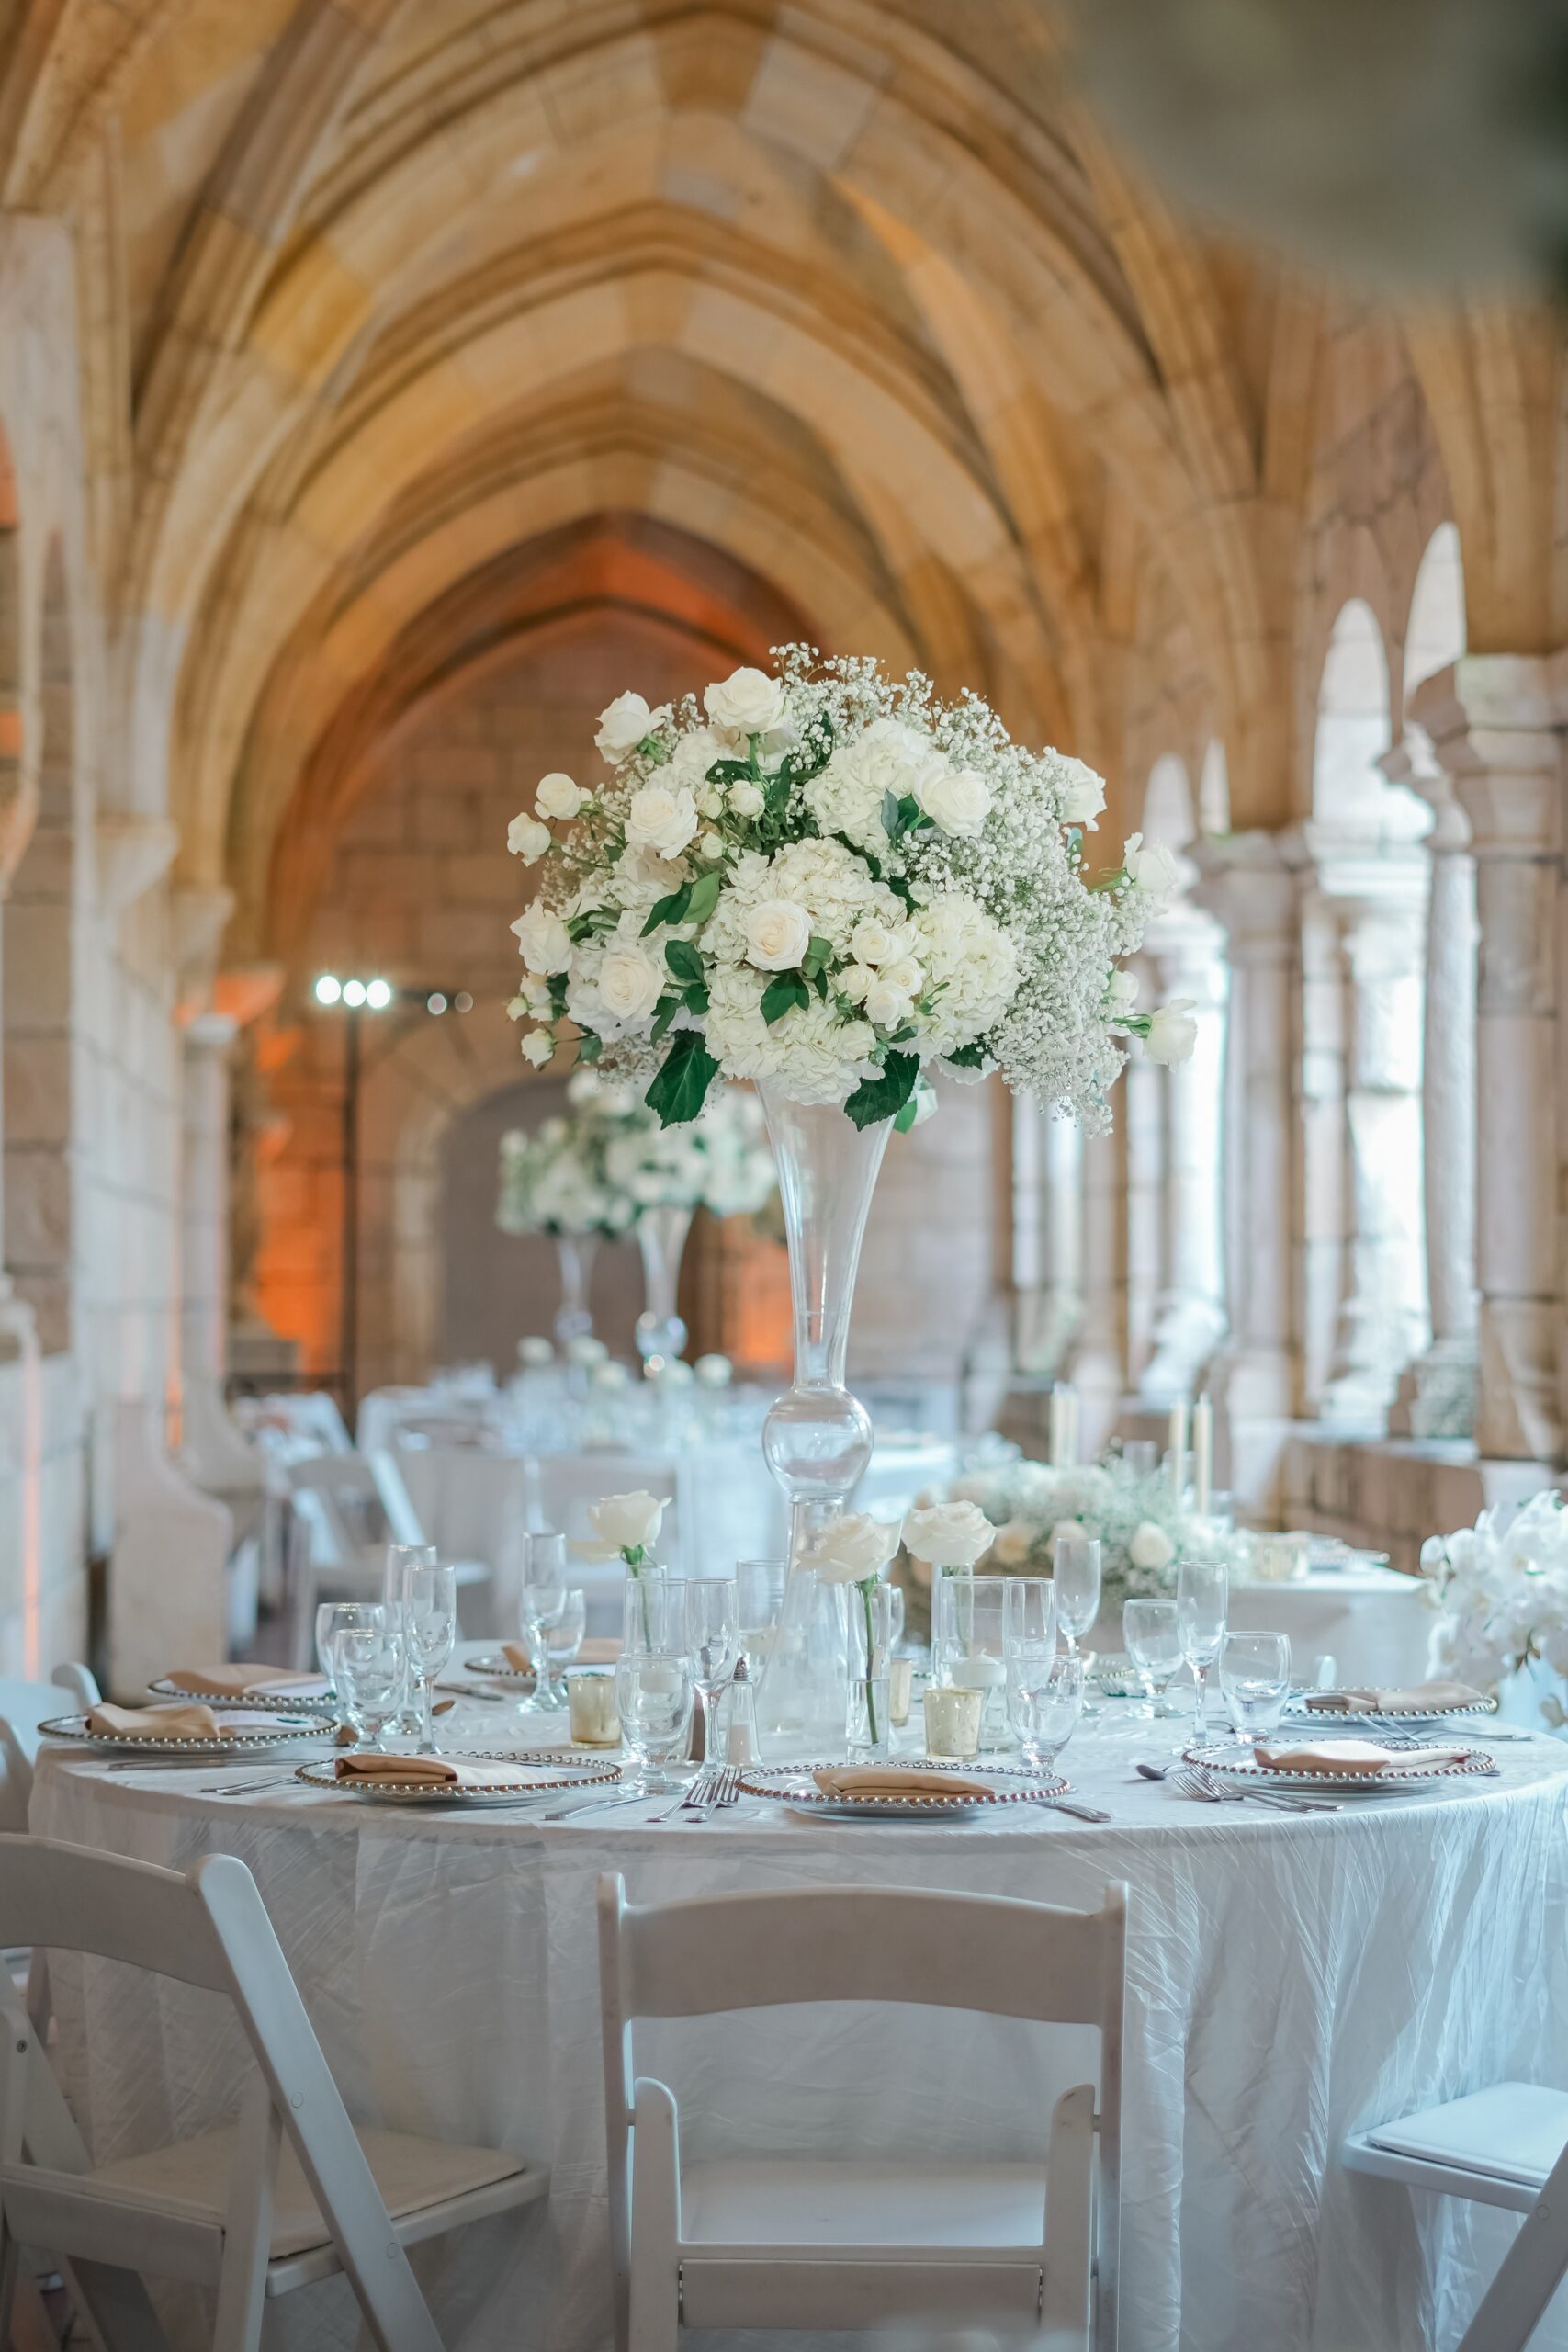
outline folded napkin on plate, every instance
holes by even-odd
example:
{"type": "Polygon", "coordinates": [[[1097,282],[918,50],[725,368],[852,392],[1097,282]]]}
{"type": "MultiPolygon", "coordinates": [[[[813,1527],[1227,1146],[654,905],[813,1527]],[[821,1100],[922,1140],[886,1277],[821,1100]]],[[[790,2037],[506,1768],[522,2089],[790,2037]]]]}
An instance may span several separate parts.
{"type": "MultiPolygon", "coordinates": [[[[616,1663],[622,1654],[624,1645],[618,1637],[588,1637],[581,1643],[575,1663],[581,1665],[605,1665],[616,1663]]],[[[525,1645],[520,1642],[506,1641],[502,1644],[502,1653],[515,1672],[526,1674],[534,1671],[531,1656],[525,1645]]]]}
{"type": "Polygon", "coordinates": [[[105,1736],[124,1738],[217,1738],[220,1735],[219,1718],[211,1708],[199,1704],[158,1706],[130,1710],[103,1702],[90,1709],[87,1719],[89,1730],[105,1736]]]}
{"type": "Polygon", "coordinates": [[[1371,1778],[1390,1770],[1402,1772],[1466,1759],[1475,1751],[1464,1746],[1438,1743],[1415,1749],[1390,1749],[1372,1741],[1348,1738],[1308,1744],[1269,1746],[1260,1742],[1254,1750],[1258,1763],[1272,1771],[1322,1771],[1371,1778]]]}
{"type": "Polygon", "coordinates": [[[1453,1680],[1434,1680],[1412,1686],[1359,1686],[1309,1692],[1305,1702],[1308,1712],[1328,1713],[1428,1714],[1484,1705],[1483,1694],[1471,1686],[1453,1680]]]}
{"type": "Polygon", "coordinates": [[[334,1776],[341,1781],[406,1785],[412,1783],[428,1786],[486,1787],[500,1785],[525,1787],[535,1785],[535,1775],[529,1768],[497,1763],[468,1762],[436,1756],[361,1753],[339,1755],[334,1760],[334,1776]]]}
{"type": "Polygon", "coordinates": [[[234,1697],[294,1693],[303,1696],[322,1693],[328,1687],[325,1676],[316,1673],[249,1663],[232,1663],[214,1667],[174,1669],[165,1679],[175,1688],[193,1694],[234,1697]]]}
{"type": "Polygon", "coordinates": [[[812,1776],[822,1793],[830,1797],[989,1796],[995,1792],[984,1781],[953,1772],[848,1766],[817,1768],[812,1776]]]}

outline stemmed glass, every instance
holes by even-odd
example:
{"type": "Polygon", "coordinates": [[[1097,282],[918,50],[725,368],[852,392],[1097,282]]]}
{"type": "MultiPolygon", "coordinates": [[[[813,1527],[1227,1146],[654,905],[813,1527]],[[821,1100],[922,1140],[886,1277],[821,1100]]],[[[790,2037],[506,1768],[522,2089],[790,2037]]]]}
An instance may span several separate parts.
{"type": "Polygon", "coordinates": [[[521,1631],[534,1671],[535,1690],[527,1707],[536,1712],[556,1712],[565,1703],[564,1695],[555,1688],[550,1637],[561,1625],[567,1608],[567,1538],[560,1532],[528,1532],[523,1536],[519,1608],[521,1631]]]}
{"type": "Polygon", "coordinates": [[[433,1689],[435,1679],[451,1657],[457,1636],[456,1576],[452,1566],[421,1560],[404,1569],[402,1599],[403,1628],[410,1674],[418,1684],[422,1724],[419,1753],[435,1754],[433,1716],[433,1689]]]}
{"type": "Polygon", "coordinates": [[[1226,1633],[1219,1652],[1220,1686],[1236,1736],[1255,1747],[1259,1740],[1270,1738],[1277,1732],[1290,1688],[1291,1654],[1289,1637],[1280,1634],[1226,1633]]]}
{"type": "Polygon", "coordinates": [[[716,1755],[716,1715],[719,1697],[733,1673],[740,1650],[739,1596],[734,1579],[700,1579],[687,1583],[687,1645],[693,1663],[694,1682],[703,1713],[702,1760],[711,1767],[716,1755]]]}
{"type": "Polygon", "coordinates": [[[1176,1600],[1157,1598],[1141,1598],[1126,1600],[1123,1610],[1123,1635],[1125,1646],[1145,1690],[1150,1719],[1157,1718],[1164,1711],[1165,1690],[1182,1661],[1176,1600]]]}
{"type": "Polygon", "coordinates": [[[1208,1682],[1205,1669],[1216,1660],[1225,1633],[1228,1601],[1228,1577],[1224,1565],[1184,1559],[1178,1564],[1177,1618],[1181,1656],[1193,1671],[1197,1687],[1194,1713],[1194,1736],[1200,1746],[1208,1739],[1208,1682]]]}
{"type": "Polygon", "coordinates": [[[1059,1655],[1036,1643],[1015,1651],[1009,1658],[1007,1700],[1010,1723],[1019,1740],[1024,1760],[1033,1769],[1049,1771],[1075,1730],[1082,1710],[1084,1690],[1084,1661],[1078,1654],[1059,1655]]]}
{"type": "Polygon", "coordinates": [[[378,1604],[365,1602],[338,1602],[319,1603],[315,1613],[314,1636],[318,1663],[329,1684],[333,1684],[335,1674],[333,1643],[337,1632],[347,1627],[372,1622],[372,1614],[378,1604]]]}
{"type": "Polygon", "coordinates": [[[1071,1532],[1058,1534],[1052,1546],[1056,1620],[1065,1638],[1068,1655],[1079,1655],[1079,1641],[1092,1630],[1100,1611],[1101,1593],[1101,1548],[1100,1540],[1071,1532]]]}
{"type": "Polygon", "coordinates": [[[625,1652],[615,1667],[615,1694],[624,1743],[637,1761],[637,1772],[626,1785],[632,1794],[656,1793],[671,1786],[665,1767],[684,1729],[693,1698],[692,1659],[684,1652],[642,1649],[625,1652]]]}
{"type": "MultiPolygon", "coordinates": [[[[432,1544],[388,1544],[383,1573],[382,1601],[395,1611],[401,1610],[406,1573],[411,1566],[435,1566],[439,1561],[437,1548],[432,1544]]],[[[409,1661],[408,1644],[404,1644],[405,1681],[397,1713],[390,1729],[399,1734],[417,1737],[421,1728],[420,1715],[408,1684],[409,1661]]]]}
{"type": "Polygon", "coordinates": [[[354,1731],[366,1747],[375,1750],[401,1703],[405,1662],[399,1612],[384,1604],[352,1604],[355,1622],[338,1624],[330,1634],[331,1674],[339,1701],[354,1731]]]}
{"type": "Polygon", "coordinates": [[[734,1577],[739,1611],[739,1648],[747,1662],[749,1675],[755,1682],[771,1651],[787,1576],[787,1562],[783,1560],[744,1559],[737,1561],[734,1577]]]}

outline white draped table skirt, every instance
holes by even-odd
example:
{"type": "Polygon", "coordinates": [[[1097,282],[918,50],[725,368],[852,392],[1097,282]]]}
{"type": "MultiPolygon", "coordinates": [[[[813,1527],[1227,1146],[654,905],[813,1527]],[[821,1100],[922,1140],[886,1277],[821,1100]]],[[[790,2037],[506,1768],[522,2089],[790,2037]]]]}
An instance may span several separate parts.
{"type": "MultiPolygon", "coordinates": [[[[1109,1879],[1130,1883],[1122,2352],[1447,2352],[1516,2225],[1510,2219],[1354,2177],[1337,2159],[1347,2132],[1512,2076],[1568,2088],[1568,1751],[1550,1741],[1499,1747],[1500,1779],[1304,1817],[1195,1805],[1131,1774],[1134,1757],[1168,1752],[1174,1728],[1112,1710],[1076,1739],[1066,1758],[1074,1783],[1115,1816],[1102,1828],[1048,1815],[948,1825],[808,1823],[770,1811],[694,1826],[650,1825],[642,1808],[548,1827],[523,1818],[429,1816],[300,1792],[265,1801],[202,1797],[189,1771],[144,1781],[46,1756],[34,1798],[34,1829],[176,1867],[214,1848],[242,1855],[254,1874],[355,2119],[514,2148],[554,2166],[548,2211],[520,2225],[507,2218],[418,2256],[446,2343],[466,2352],[599,2352],[611,2342],[594,1904],[599,1873],[621,1870],[634,1900],[836,1883],[919,1885],[1092,1906],[1109,1879]]],[[[676,2087],[692,2159],[745,2149],[1018,2156],[1042,2149],[1054,2091],[1093,2070],[1093,2037],[919,2010],[827,2008],[661,2027],[641,2045],[638,2065],[676,2087]]],[[[237,2039],[213,1998],[73,1959],[54,1971],[65,2085],[96,2154],[105,2159],[207,2126],[231,2109],[241,2068],[237,2039]]],[[[355,2317],[341,2282],[328,2282],[268,2316],[288,2344],[352,2344],[355,2317]]]]}

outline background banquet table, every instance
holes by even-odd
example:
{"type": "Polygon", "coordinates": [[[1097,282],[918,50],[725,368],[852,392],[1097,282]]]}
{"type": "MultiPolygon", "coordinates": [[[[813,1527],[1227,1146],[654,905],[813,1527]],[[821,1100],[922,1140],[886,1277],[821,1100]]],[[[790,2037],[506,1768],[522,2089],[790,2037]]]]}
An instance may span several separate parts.
{"type": "MultiPolygon", "coordinates": [[[[826,1883],[915,1884],[1091,1905],[1111,1878],[1131,1883],[1122,2345],[1133,2352],[1438,2352],[1455,2342],[1510,2227],[1506,2219],[1348,2176],[1335,2154],[1347,2131],[1513,2075],[1568,2086],[1568,1750],[1547,1739],[1498,1747],[1498,1778],[1302,1817],[1198,1805],[1132,1775],[1134,1757],[1168,1754],[1173,1730],[1111,1705],[1067,1752],[1073,1782],[1113,1815],[1103,1828],[1045,1813],[945,1825],[809,1823],[770,1807],[694,1826],[649,1820],[656,1804],[551,1826],[524,1815],[422,1815],[288,1787],[264,1799],[201,1795],[209,1770],[111,1775],[79,1752],[47,1755],[34,1792],[34,1829],[179,1867],[214,1848],[241,1854],[255,1874],[328,2054],[356,2118],[514,2147],[554,2165],[550,2210],[513,2239],[491,2223],[502,2277],[484,2295],[461,2247],[431,2251],[424,2269],[448,2343],[469,2352],[590,2352],[610,2341],[593,1894],[602,1870],[624,1871],[634,1899],[826,1883]]],[[[667,2028],[638,2057],[703,2114],[693,2155],[750,2146],[917,2153],[928,2144],[1010,2155],[1041,2147],[1049,2099],[1091,2061],[1092,2038],[926,2013],[828,2009],[667,2028]]],[[[234,2048],[210,1998],[73,1959],[55,1969],[66,2085],[95,2152],[106,2158],[211,2122],[233,2098],[234,2048]]],[[[351,2342],[353,2318],[335,2286],[302,2298],[290,2342],[351,2342]]]]}

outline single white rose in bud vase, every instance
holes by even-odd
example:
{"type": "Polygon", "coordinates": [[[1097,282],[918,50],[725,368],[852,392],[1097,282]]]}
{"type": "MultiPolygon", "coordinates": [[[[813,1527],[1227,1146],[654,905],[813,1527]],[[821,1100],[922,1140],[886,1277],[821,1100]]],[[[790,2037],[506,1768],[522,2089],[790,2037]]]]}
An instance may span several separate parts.
{"type": "Polygon", "coordinates": [[[903,1524],[903,1541],[913,1556],[934,1568],[969,1570],[991,1545],[995,1532],[985,1513],[976,1505],[967,1502],[940,1502],[909,1510],[903,1524]]]}
{"type": "Polygon", "coordinates": [[[545,978],[564,971],[571,955],[571,941],[562,920],[551,910],[535,904],[510,925],[517,939],[525,965],[530,973],[545,978]]]}
{"type": "Polygon", "coordinates": [[[656,715],[642,695],[628,691],[615,699],[601,714],[595,741],[597,748],[609,763],[617,764],[626,759],[650,732],[656,722],[656,715]]]}
{"type": "Polygon", "coordinates": [[[552,838],[547,826],[525,812],[514,816],[508,829],[507,844],[509,851],[526,864],[535,863],[550,846],[552,838]]]}
{"type": "Polygon", "coordinates": [[[636,1024],[650,1016],[665,986],[665,973],[648,953],[634,944],[613,947],[604,955],[597,981],[597,993],[607,1012],[620,1024],[636,1024]]]}
{"type": "Polygon", "coordinates": [[[749,961],[758,969],[773,971],[791,970],[799,965],[810,942],[810,924],[804,908],[789,899],[769,899],[756,906],[746,917],[745,931],[749,961]]]}
{"type": "Polygon", "coordinates": [[[943,833],[955,838],[971,838],[980,833],[991,807],[991,794],[983,777],[972,769],[937,770],[922,780],[919,788],[920,805],[943,833]]]}
{"type": "Polygon", "coordinates": [[[1153,1521],[1144,1521],[1136,1527],[1129,1542],[1128,1554],[1133,1565],[1143,1570],[1158,1571],[1168,1567],[1175,1557],[1175,1545],[1163,1529],[1153,1521]]]}
{"type": "Polygon", "coordinates": [[[551,772],[540,779],[536,791],[536,807],[539,817],[566,821],[575,818],[588,797],[570,776],[562,772],[551,772]]]}
{"type": "Polygon", "coordinates": [[[1103,781],[1086,763],[1064,755],[1057,763],[1062,787],[1060,822],[1097,830],[1097,820],[1105,808],[1105,790],[1103,781]]]}
{"type": "Polygon", "coordinates": [[[649,784],[632,795],[626,820],[626,840],[629,847],[649,851],[667,860],[678,857],[697,832],[699,820],[694,796],[687,787],[671,788],[660,784],[649,784]]]}
{"type": "Polygon", "coordinates": [[[522,1057],[536,1069],[541,1069],[547,1065],[553,1056],[555,1043],[547,1032],[537,1028],[525,1033],[521,1041],[522,1057]]]}
{"type": "Polygon", "coordinates": [[[1193,1000],[1175,1000],[1150,1014],[1145,1047],[1149,1059],[1159,1064],[1174,1064],[1189,1058],[1194,1050],[1198,1027],[1192,1015],[1193,1000]]]}
{"type": "Polygon", "coordinates": [[[1136,974],[1118,967],[1111,974],[1105,995],[1105,1006],[1108,1016],[1114,1021],[1134,1012],[1139,990],[1139,981],[1136,974]]]}
{"type": "Polygon", "coordinates": [[[766,734],[783,724],[787,715],[786,695],[781,681],[754,667],[744,666],[734,672],[727,681],[706,686],[703,699],[709,718],[715,725],[743,736],[766,734]]]}
{"type": "Polygon", "coordinates": [[[1141,831],[1128,838],[1123,850],[1123,869],[1134,888],[1142,896],[1155,901],[1164,902],[1179,888],[1181,877],[1179,866],[1173,854],[1161,843],[1145,843],[1141,831]]]}
{"type": "Polygon", "coordinates": [[[643,1489],[606,1498],[588,1507],[588,1518],[594,1532],[608,1553],[618,1553],[630,1569],[638,1570],[660,1533],[666,1502],[643,1489]]]}
{"type": "Polygon", "coordinates": [[[728,786],[728,800],[729,808],[734,815],[745,820],[754,820],[761,815],[765,805],[763,793],[756,784],[741,779],[728,786]]]}
{"type": "Polygon", "coordinates": [[[807,1556],[818,1582],[830,1585],[856,1584],[877,1577],[897,1550],[900,1531],[897,1522],[884,1522],[866,1513],[842,1514],[827,1527],[807,1556]]]}

